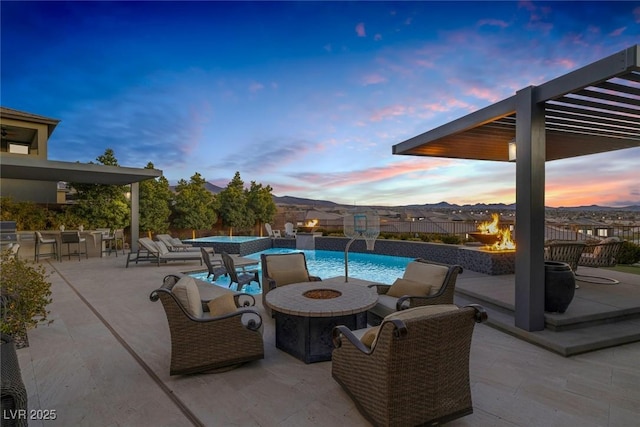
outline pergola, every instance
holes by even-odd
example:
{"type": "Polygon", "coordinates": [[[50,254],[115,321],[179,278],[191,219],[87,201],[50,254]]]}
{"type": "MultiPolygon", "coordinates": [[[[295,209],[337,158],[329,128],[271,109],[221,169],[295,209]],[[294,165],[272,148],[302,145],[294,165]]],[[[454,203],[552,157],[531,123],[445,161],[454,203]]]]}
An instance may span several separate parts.
{"type": "Polygon", "coordinates": [[[26,156],[3,155],[0,170],[0,178],[5,179],[31,180],[55,182],[63,181],[67,182],[118,185],[131,185],[131,228],[132,252],[137,250],[139,231],[139,182],[161,176],[162,170],[124,167],[45,160],[26,156]]]}
{"type": "Polygon", "coordinates": [[[516,223],[515,230],[517,241],[515,283],[515,326],[528,331],[544,330],[544,273],[545,161],[555,160],[640,146],[640,45],[634,45],[615,54],[540,85],[523,88],[513,96],[393,146],[393,154],[499,161],[510,161],[510,148],[516,163],[516,223]]]}

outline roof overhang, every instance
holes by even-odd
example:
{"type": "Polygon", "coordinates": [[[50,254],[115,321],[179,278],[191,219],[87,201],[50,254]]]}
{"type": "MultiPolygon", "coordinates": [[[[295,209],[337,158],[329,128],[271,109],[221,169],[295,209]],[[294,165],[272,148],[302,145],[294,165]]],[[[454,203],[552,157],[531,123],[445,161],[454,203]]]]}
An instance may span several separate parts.
{"type": "Polygon", "coordinates": [[[149,169],[78,163],[35,159],[29,156],[11,155],[3,153],[0,169],[0,178],[7,179],[34,180],[56,182],[60,181],[76,183],[87,183],[117,185],[125,185],[162,176],[162,171],[157,169],[149,169]]]}
{"type": "MultiPolygon", "coordinates": [[[[608,57],[533,88],[535,102],[545,104],[546,140],[546,161],[555,160],[640,146],[640,45],[635,45],[608,57]]],[[[508,98],[393,146],[392,154],[498,161],[509,161],[508,144],[516,137],[516,95],[508,98]]]]}
{"type": "MultiPolygon", "coordinates": [[[[4,119],[10,119],[22,122],[27,122],[39,124],[43,124],[47,126],[48,134],[49,138],[53,132],[60,121],[60,120],[34,114],[13,109],[5,107],[0,107],[0,116],[4,119]]],[[[18,141],[27,134],[18,134],[14,139],[18,141]]],[[[22,139],[26,142],[30,142],[30,139],[22,139]]]]}

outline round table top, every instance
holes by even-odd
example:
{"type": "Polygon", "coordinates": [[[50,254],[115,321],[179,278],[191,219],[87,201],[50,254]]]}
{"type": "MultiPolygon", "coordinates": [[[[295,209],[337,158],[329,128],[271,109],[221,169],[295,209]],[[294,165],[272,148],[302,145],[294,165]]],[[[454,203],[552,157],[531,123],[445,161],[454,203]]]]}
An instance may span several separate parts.
{"type": "Polygon", "coordinates": [[[330,280],[314,282],[304,282],[278,287],[268,292],[265,297],[267,304],[275,311],[287,314],[308,317],[333,317],[360,313],[373,307],[377,302],[378,296],[375,288],[370,288],[360,283],[344,283],[344,278],[341,278],[342,282],[338,280],[330,280]],[[304,294],[308,290],[326,289],[338,291],[342,294],[336,298],[324,299],[305,298],[304,294]]]}

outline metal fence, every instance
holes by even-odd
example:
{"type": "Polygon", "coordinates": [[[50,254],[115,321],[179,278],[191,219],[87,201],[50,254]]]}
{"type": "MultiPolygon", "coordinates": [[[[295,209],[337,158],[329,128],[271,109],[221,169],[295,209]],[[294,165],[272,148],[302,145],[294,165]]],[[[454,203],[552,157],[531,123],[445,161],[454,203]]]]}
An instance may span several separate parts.
{"type": "MultiPolygon", "coordinates": [[[[638,244],[640,244],[640,225],[600,224],[587,225],[572,223],[560,223],[549,221],[545,226],[545,240],[580,240],[603,239],[609,237],[615,237],[638,244]]],[[[464,240],[470,239],[469,234],[477,231],[478,222],[458,221],[433,221],[429,220],[411,221],[395,221],[383,220],[380,224],[380,233],[407,234],[453,234],[464,240]]],[[[328,232],[335,232],[340,233],[343,225],[335,220],[331,223],[320,221],[319,227],[328,232]]],[[[513,224],[504,224],[513,230],[513,224]]]]}

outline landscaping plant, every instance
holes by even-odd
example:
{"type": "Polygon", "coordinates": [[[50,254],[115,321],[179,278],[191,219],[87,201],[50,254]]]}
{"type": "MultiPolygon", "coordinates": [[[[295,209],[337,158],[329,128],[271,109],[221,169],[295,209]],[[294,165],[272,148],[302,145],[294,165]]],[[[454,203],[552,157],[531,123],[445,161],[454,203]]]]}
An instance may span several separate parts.
{"type": "Polygon", "coordinates": [[[0,331],[13,337],[16,341],[17,346],[26,345],[26,331],[41,324],[49,324],[53,321],[47,318],[48,314],[47,307],[51,302],[51,283],[47,281],[48,276],[44,267],[17,257],[10,258],[10,251],[3,251],[1,255],[0,276],[0,331]]]}

